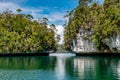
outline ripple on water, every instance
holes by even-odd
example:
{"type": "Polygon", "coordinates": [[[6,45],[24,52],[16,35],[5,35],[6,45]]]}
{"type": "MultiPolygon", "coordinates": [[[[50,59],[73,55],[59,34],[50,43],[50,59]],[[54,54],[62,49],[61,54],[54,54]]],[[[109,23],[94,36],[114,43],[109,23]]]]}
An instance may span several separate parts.
{"type": "Polygon", "coordinates": [[[59,75],[59,72],[56,72],[58,73],[51,71],[37,70],[0,70],[0,80],[79,80],[76,78],[74,78],[65,74],[64,76],[62,75],[63,76],[59,75]]]}
{"type": "Polygon", "coordinates": [[[51,71],[35,70],[0,70],[0,80],[49,80],[47,79],[51,80],[55,79],[55,76],[52,76],[56,74],[55,73],[51,71]]]}

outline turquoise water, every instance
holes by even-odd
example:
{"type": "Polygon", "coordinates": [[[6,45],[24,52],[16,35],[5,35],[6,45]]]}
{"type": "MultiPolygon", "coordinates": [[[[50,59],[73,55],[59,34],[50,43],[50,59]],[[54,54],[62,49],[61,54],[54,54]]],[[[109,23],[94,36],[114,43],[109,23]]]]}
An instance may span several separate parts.
{"type": "Polygon", "coordinates": [[[120,59],[119,57],[113,58],[115,57],[63,57],[65,56],[57,57],[47,57],[49,56],[44,57],[40,56],[42,57],[0,57],[0,80],[119,80],[120,78],[120,59]]]}

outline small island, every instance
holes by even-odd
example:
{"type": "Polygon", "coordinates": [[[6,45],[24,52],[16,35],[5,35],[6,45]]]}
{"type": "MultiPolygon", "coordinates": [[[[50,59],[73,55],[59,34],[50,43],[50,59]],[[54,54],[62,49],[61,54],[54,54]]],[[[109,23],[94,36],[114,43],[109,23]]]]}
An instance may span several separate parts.
{"type": "Polygon", "coordinates": [[[65,17],[69,19],[68,22],[68,24],[65,24],[66,28],[65,26],[64,41],[64,48],[69,51],[77,52],[78,53],[84,52],[90,53],[88,52],[101,53],[116,53],[120,52],[120,8],[120,0],[104,0],[103,4],[95,2],[91,0],[87,0],[83,1],[84,0],[79,0],[79,5],[74,9],[68,12],[68,13],[65,17]]]}
{"type": "Polygon", "coordinates": [[[19,54],[35,53],[45,53],[54,52],[56,51],[58,46],[58,42],[60,39],[59,35],[55,33],[56,29],[56,26],[53,24],[51,24],[48,28],[47,21],[48,23],[48,19],[46,18],[40,18],[36,20],[34,20],[32,15],[30,14],[23,14],[22,10],[21,9],[17,9],[15,14],[11,10],[7,9],[1,13],[0,14],[0,53],[3,54],[19,54]]]}

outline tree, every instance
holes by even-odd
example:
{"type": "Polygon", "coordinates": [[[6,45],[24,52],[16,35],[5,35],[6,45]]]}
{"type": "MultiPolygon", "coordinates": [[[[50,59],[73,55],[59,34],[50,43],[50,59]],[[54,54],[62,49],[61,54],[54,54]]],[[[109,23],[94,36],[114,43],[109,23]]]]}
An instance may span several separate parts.
{"type": "MultiPolygon", "coordinates": [[[[57,50],[57,42],[55,36],[56,35],[53,30],[47,27],[47,18],[42,19],[43,22],[40,23],[36,21],[30,19],[33,19],[33,16],[31,14],[27,14],[27,15],[19,13],[20,14],[13,14],[12,11],[8,10],[7,10],[2,13],[0,13],[0,53],[19,53],[23,52],[27,53],[32,52],[48,52],[52,50],[55,51],[57,50]]],[[[21,12],[21,9],[16,10],[19,12],[21,12]]],[[[54,26],[53,24],[52,26],[54,26]]]]}
{"type": "Polygon", "coordinates": [[[79,0],[79,6],[80,6],[84,7],[89,5],[90,2],[91,4],[92,0],[79,0]]]}
{"type": "Polygon", "coordinates": [[[23,11],[20,9],[15,10],[19,13],[23,11]]]}
{"type": "MultiPolygon", "coordinates": [[[[111,38],[116,36],[120,34],[120,23],[119,25],[120,19],[120,9],[119,11],[120,5],[120,1],[118,0],[105,0],[104,3],[105,4],[100,5],[100,4],[93,2],[95,3],[90,3],[94,1],[92,0],[79,0],[79,5],[73,10],[71,11],[75,11],[72,14],[72,15],[67,15],[67,17],[69,16],[69,20],[65,29],[64,40],[65,40],[64,45],[67,50],[70,50],[71,48],[73,39],[76,39],[77,34],[78,34],[80,29],[83,30],[84,34],[87,34],[84,36],[83,36],[85,39],[90,40],[94,43],[96,47],[99,51],[103,51],[107,49],[108,50],[110,51],[110,49],[108,45],[107,46],[107,42],[108,38],[110,40],[111,38]],[[88,33],[88,31],[92,31],[93,33],[91,35],[87,35],[88,33]]],[[[72,13],[68,13],[70,14],[72,13]]]]}
{"type": "Polygon", "coordinates": [[[33,16],[31,14],[27,14],[26,17],[27,18],[31,20],[32,18],[33,20],[33,16]]]}

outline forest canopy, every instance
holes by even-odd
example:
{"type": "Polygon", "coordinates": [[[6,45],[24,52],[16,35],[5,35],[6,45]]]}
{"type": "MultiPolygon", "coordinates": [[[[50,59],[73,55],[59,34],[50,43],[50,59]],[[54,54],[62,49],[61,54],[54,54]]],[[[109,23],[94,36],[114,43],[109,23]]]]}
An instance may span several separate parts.
{"type": "Polygon", "coordinates": [[[10,10],[7,9],[1,13],[0,14],[0,53],[12,53],[27,52],[25,53],[34,52],[44,52],[55,51],[57,50],[58,42],[60,38],[58,34],[55,33],[56,29],[54,24],[51,24],[49,29],[47,23],[48,21],[48,19],[46,18],[40,18],[37,20],[32,19],[35,18],[30,14],[24,14],[20,13],[23,11],[21,9],[17,9],[16,12],[17,12],[16,14],[14,13],[10,10]]]}
{"type": "Polygon", "coordinates": [[[102,4],[100,4],[96,2],[93,2],[96,0],[79,0],[79,4],[76,8],[71,11],[69,11],[69,13],[64,17],[67,17],[69,20],[67,24],[66,25],[64,36],[64,48],[69,51],[71,50],[72,42],[74,38],[75,40],[80,29],[84,30],[82,31],[93,31],[94,33],[90,36],[84,36],[84,38],[92,41],[95,45],[98,50],[103,51],[107,48],[108,49],[109,49],[107,45],[106,41],[112,37],[120,34],[120,0],[104,0],[104,3],[102,4]]]}

